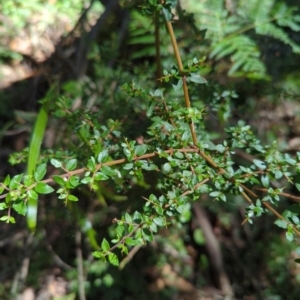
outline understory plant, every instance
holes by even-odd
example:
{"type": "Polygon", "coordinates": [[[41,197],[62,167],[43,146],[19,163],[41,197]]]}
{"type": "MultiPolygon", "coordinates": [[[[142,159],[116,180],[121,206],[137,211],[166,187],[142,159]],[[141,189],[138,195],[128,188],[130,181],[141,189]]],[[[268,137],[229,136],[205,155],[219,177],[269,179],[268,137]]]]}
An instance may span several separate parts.
{"type": "MultiPolygon", "coordinates": [[[[13,155],[10,161],[14,163],[29,160],[27,172],[13,176],[7,175],[0,184],[0,221],[15,224],[16,215],[27,216],[30,229],[36,231],[37,207],[40,197],[47,198],[53,194],[72,212],[87,195],[98,198],[103,206],[109,205],[105,198],[115,202],[130,203],[120,214],[110,220],[112,225],[109,234],[98,241],[89,230],[92,226],[88,217],[82,218],[81,228],[87,235],[95,257],[119,267],[119,257],[125,257],[143,245],[154,240],[162,228],[167,228],[188,220],[191,213],[191,203],[198,201],[205,195],[211,201],[228,202],[238,196],[242,197],[246,204],[244,217],[240,223],[255,224],[257,217],[265,218],[267,214],[273,214],[276,225],[282,228],[290,242],[300,235],[299,211],[300,198],[285,191],[293,186],[300,191],[296,178],[300,171],[300,151],[294,156],[279,152],[276,141],[270,145],[262,144],[249,126],[242,120],[226,127],[219,139],[213,139],[208,132],[211,111],[218,111],[218,122],[222,125],[227,118],[229,103],[238,97],[234,90],[211,85],[205,77],[206,57],[192,57],[183,62],[174,31],[173,20],[176,1],[161,1],[149,0],[142,8],[143,14],[152,16],[155,24],[156,66],[159,76],[153,85],[128,80],[120,89],[124,100],[133,104],[134,110],[125,112],[123,119],[99,118],[101,108],[94,110],[90,107],[74,108],[74,98],[68,96],[78,87],[73,83],[66,84],[61,95],[57,85],[53,85],[52,89],[42,101],[42,106],[29,149],[13,155]],[[68,128],[61,139],[61,148],[39,152],[48,117],[58,122],[62,119],[68,128]],[[175,64],[167,67],[160,61],[159,46],[159,29],[165,27],[173,48],[175,64]],[[210,102],[205,100],[200,92],[206,89],[213,89],[214,100],[210,102]],[[127,119],[137,115],[141,117],[127,132],[127,119]],[[290,198],[291,203],[283,211],[280,204],[290,198]],[[243,162],[237,158],[242,154],[249,159],[243,162]],[[133,188],[138,188],[139,193],[131,194],[133,188]],[[194,96],[191,102],[190,90],[194,96]]],[[[215,43],[211,56],[223,57],[215,43]]],[[[235,65],[229,72],[234,73],[239,67],[235,65]]],[[[265,72],[260,68],[260,75],[265,72]]]]}

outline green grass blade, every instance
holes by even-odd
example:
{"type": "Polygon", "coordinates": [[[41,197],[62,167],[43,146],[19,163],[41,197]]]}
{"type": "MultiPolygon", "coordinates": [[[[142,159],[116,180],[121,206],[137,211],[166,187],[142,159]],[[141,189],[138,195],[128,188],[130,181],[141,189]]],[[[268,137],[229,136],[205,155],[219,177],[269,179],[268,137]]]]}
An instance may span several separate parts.
{"type": "MultiPolygon", "coordinates": [[[[42,142],[44,137],[47,124],[48,120],[48,107],[50,101],[55,101],[55,99],[58,95],[58,86],[59,88],[58,82],[54,82],[51,86],[45,97],[42,102],[43,103],[38,114],[37,118],[32,135],[29,148],[29,153],[27,165],[27,173],[32,175],[35,170],[39,159],[42,142]]],[[[27,208],[27,226],[33,233],[36,229],[37,221],[38,201],[33,199],[28,199],[27,208]]]]}
{"type": "MultiPolygon", "coordinates": [[[[27,167],[27,173],[32,175],[36,167],[39,158],[41,146],[43,139],[48,120],[48,113],[46,107],[48,103],[44,103],[39,111],[37,119],[34,128],[30,143],[28,160],[27,167]]],[[[30,230],[34,232],[36,228],[37,218],[38,200],[31,199],[29,197],[27,207],[27,225],[30,230]]]]}

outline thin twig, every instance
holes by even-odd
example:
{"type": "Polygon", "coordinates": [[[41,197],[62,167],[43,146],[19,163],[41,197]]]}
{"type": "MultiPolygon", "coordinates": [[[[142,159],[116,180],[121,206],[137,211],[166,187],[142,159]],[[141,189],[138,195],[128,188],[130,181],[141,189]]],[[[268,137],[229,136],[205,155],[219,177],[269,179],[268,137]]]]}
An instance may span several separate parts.
{"type": "MultiPolygon", "coordinates": [[[[169,149],[162,152],[169,154],[173,154],[174,152],[189,153],[197,153],[198,151],[197,149],[193,148],[185,148],[181,149],[169,149]]],[[[122,164],[129,161],[126,159],[119,159],[117,160],[111,161],[96,165],[96,169],[100,170],[102,166],[112,166],[120,164],[122,164]]],[[[76,170],[67,172],[58,176],[63,178],[65,177],[68,178],[68,177],[76,175],[80,175],[84,173],[89,170],[86,168],[81,168],[76,170]]],[[[161,155],[157,152],[153,152],[148,154],[146,154],[138,157],[134,157],[131,161],[136,161],[150,158],[161,155]]],[[[41,181],[41,182],[46,183],[53,183],[54,181],[52,177],[47,179],[41,181]]],[[[36,185],[38,183],[35,183],[28,187],[28,190],[33,189],[36,185]]],[[[1,199],[5,198],[8,194],[7,192],[6,194],[0,195],[0,199],[1,199]]],[[[3,187],[7,190],[9,189],[5,187],[3,187]]]]}
{"type": "Polygon", "coordinates": [[[79,299],[82,300],[86,300],[84,285],[85,279],[84,281],[83,263],[81,245],[81,234],[80,230],[77,230],[75,236],[76,248],[77,268],[78,287],[79,293],[79,299]]]}
{"type": "Polygon", "coordinates": [[[134,256],[139,250],[143,245],[141,244],[142,245],[138,245],[131,249],[131,250],[125,258],[121,261],[119,266],[119,270],[121,270],[131,261],[134,256]]]}
{"type": "MultiPolygon", "coordinates": [[[[300,197],[292,195],[292,194],[281,192],[279,192],[278,195],[288,198],[298,203],[300,203],[300,197]]],[[[268,189],[264,188],[255,187],[255,189],[263,192],[268,193],[268,189]]]]}
{"type": "MultiPolygon", "coordinates": [[[[182,75],[183,87],[185,103],[187,108],[190,108],[191,106],[188,90],[187,81],[186,75],[182,72],[184,71],[182,62],[179,50],[175,36],[173,29],[172,23],[168,20],[166,23],[173,47],[179,70],[182,75]]],[[[189,123],[190,130],[191,132],[194,145],[197,146],[198,143],[196,134],[194,124],[191,120],[189,123]]]]}

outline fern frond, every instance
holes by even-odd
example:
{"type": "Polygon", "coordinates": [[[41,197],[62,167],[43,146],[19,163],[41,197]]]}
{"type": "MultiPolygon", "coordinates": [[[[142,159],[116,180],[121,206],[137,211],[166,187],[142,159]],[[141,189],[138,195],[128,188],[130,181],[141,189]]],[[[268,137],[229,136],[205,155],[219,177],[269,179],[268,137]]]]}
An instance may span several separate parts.
{"type": "Polygon", "coordinates": [[[270,23],[259,26],[257,26],[256,31],[258,34],[270,36],[292,47],[293,52],[296,53],[300,53],[300,46],[290,39],[288,35],[280,28],[271,23],[270,23]]]}
{"type": "Polygon", "coordinates": [[[213,47],[210,57],[218,59],[228,56],[230,56],[232,63],[232,65],[228,73],[229,75],[233,76],[242,75],[236,72],[238,71],[243,72],[247,77],[251,77],[262,78],[266,76],[266,70],[264,65],[260,58],[261,54],[259,49],[256,43],[252,39],[245,35],[241,35],[228,38],[223,40],[217,43],[213,47]]]}
{"type": "Polygon", "coordinates": [[[284,27],[288,27],[295,31],[300,31],[299,15],[294,15],[295,8],[290,8],[284,3],[279,3],[273,10],[271,5],[275,4],[273,0],[265,0],[260,2],[260,6],[259,13],[256,14],[255,19],[255,25],[256,33],[262,35],[270,36],[290,46],[294,53],[300,53],[300,46],[291,39],[288,34],[284,31],[284,27]],[[264,3],[268,4],[264,8],[264,3]]]}
{"type": "Polygon", "coordinates": [[[201,30],[206,29],[206,37],[212,40],[210,57],[217,59],[229,57],[232,63],[231,67],[228,74],[233,75],[239,74],[249,76],[249,74],[254,75],[259,78],[266,76],[266,69],[261,58],[260,50],[254,39],[253,35],[248,35],[249,30],[253,30],[257,34],[265,36],[269,36],[290,46],[294,53],[300,53],[300,45],[291,39],[286,30],[288,28],[295,32],[300,31],[300,15],[298,9],[287,5],[283,0],[239,0],[235,1],[235,10],[229,12],[226,8],[226,0],[205,0],[195,4],[195,16],[201,30]]]}
{"type": "Polygon", "coordinates": [[[287,27],[296,32],[300,31],[300,16],[299,14],[295,14],[299,10],[294,7],[288,7],[285,3],[281,3],[279,4],[278,4],[275,10],[274,16],[275,16],[277,24],[282,27],[287,27]]]}
{"type": "Polygon", "coordinates": [[[141,15],[134,10],[132,13],[132,19],[130,23],[129,30],[128,45],[140,46],[140,50],[136,49],[130,57],[130,59],[134,59],[142,57],[146,55],[155,55],[154,39],[154,31],[152,21],[148,16],[141,15]]]}

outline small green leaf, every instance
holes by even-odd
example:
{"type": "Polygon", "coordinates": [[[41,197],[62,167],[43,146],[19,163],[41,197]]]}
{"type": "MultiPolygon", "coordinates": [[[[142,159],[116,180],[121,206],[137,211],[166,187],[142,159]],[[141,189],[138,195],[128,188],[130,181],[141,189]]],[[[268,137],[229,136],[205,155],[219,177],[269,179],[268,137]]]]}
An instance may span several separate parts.
{"type": "Polygon", "coordinates": [[[128,249],[124,244],[122,245],[121,246],[121,251],[124,255],[128,255],[128,249]]]}
{"type": "Polygon", "coordinates": [[[19,185],[22,179],[23,175],[24,174],[18,174],[20,175],[16,175],[10,180],[9,187],[11,190],[16,189],[19,185]]]}
{"type": "Polygon", "coordinates": [[[78,186],[80,182],[80,178],[77,176],[72,175],[69,179],[68,181],[74,189],[76,187],[78,186]]]}
{"type": "Polygon", "coordinates": [[[160,215],[163,215],[164,211],[162,207],[158,205],[157,205],[154,207],[156,212],[160,215]]]}
{"type": "Polygon", "coordinates": [[[34,200],[38,200],[38,194],[33,190],[29,190],[27,193],[28,197],[34,199],[34,200]]]}
{"type": "Polygon", "coordinates": [[[153,219],[153,221],[156,225],[160,226],[164,226],[165,224],[165,219],[162,217],[157,217],[153,219]]]}
{"type": "Polygon", "coordinates": [[[116,232],[117,237],[119,237],[119,239],[122,235],[124,231],[124,226],[122,225],[118,225],[115,230],[116,232]]]}
{"type": "Polygon", "coordinates": [[[150,171],[157,170],[158,168],[156,165],[147,161],[142,161],[142,163],[141,168],[145,170],[150,171]]]}
{"type": "Polygon", "coordinates": [[[299,224],[299,220],[298,216],[294,215],[292,217],[293,222],[297,225],[299,224]]]}
{"type": "Polygon", "coordinates": [[[283,174],[280,170],[276,170],[274,174],[275,174],[275,179],[277,179],[277,180],[281,178],[282,178],[283,174]]]}
{"type": "Polygon", "coordinates": [[[206,79],[199,75],[200,74],[195,73],[191,73],[189,77],[187,78],[191,81],[195,83],[201,84],[205,84],[207,83],[206,79]]]}
{"type": "Polygon", "coordinates": [[[5,178],[4,183],[3,181],[4,186],[8,186],[10,182],[10,175],[7,175],[5,178]]]}
{"type": "Polygon", "coordinates": [[[155,103],[153,102],[151,102],[146,112],[147,117],[151,117],[152,116],[155,103]]]}
{"type": "Polygon", "coordinates": [[[104,238],[101,244],[101,249],[104,251],[108,251],[110,248],[110,246],[107,240],[104,238]]]}
{"type": "Polygon", "coordinates": [[[54,189],[50,186],[45,183],[42,182],[38,182],[34,189],[37,193],[42,194],[48,194],[54,191],[54,189]]]}
{"type": "Polygon", "coordinates": [[[292,232],[288,231],[287,233],[286,231],[286,237],[289,242],[292,242],[294,238],[294,236],[292,232]]]}
{"type": "Polygon", "coordinates": [[[113,253],[109,253],[108,256],[108,260],[111,264],[115,266],[119,266],[119,261],[117,255],[113,253]]]}
{"type": "Polygon", "coordinates": [[[92,180],[92,178],[90,177],[86,177],[82,179],[81,182],[83,184],[89,184],[92,180]]]}
{"type": "Polygon", "coordinates": [[[125,216],[125,221],[130,224],[132,223],[132,219],[130,215],[126,212],[124,218],[125,216]]]}
{"type": "Polygon", "coordinates": [[[102,163],[107,161],[108,157],[108,151],[109,150],[105,149],[99,153],[97,157],[97,159],[98,163],[102,163]]]}
{"type": "Polygon", "coordinates": [[[102,258],[103,256],[102,252],[100,251],[95,251],[91,254],[96,258],[102,258]]]}
{"type": "Polygon", "coordinates": [[[266,175],[262,175],[261,177],[261,181],[264,187],[267,188],[269,187],[269,177],[266,175]]]}
{"type": "Polygon", "coordinates": [[[153,240],[153,236],[151,231],[147,228],[143,228],[142,230],[144,239],[149,242],[152,242],[153,240]]]}
{"type": "Polygon", "coordinates": [[[151,222],[150,229],[151,231],[155,233],[158,231],[157,225],[153,222],[152,224],[151,222]]]}
{"type": "Polygon", "coordinates": [[[22,200],[18,200],[14,202],[12,206],[13,208],[17,213],[22,215],[25,216],[27,211],[27,207],[24,201],[22,200]]]}
{"type": "Polygon", "coordinates": [[[137,211],[135,211],[133,217],[133,221],[139,224],[143,221],[143,218],[141,214],[137,211]]]}
{"type": "Polygon", "coordinates": [[[112,177],[116,175],[116,171],[110,167],[106,166],[102,166],[101,168],[101,172],[106,175],[110,177],[112,177]]]}
{"type": "Polygon", "coordinates": [[[68,195],[67,198],[67,200],[71,201],[75,201],[73,202],[78,201],[78,198],[76,196],[72,195],[68,195]]]}
{"type": "Polygon", "coordinates": [[[51,177],[53,178],[52,179],[58,184],[62,186],[65,186],[67,181],[64,180],[61,176],[55,175],[51,177]]]}
{"type": "Polygon", "coordinates": [[[253,162],[258,168],[263,170],[266,169],[266,166],[264,162],[256,159],[254,159],[253,162]]]}
{"type": "Polygon", "coordinates": [[[44,177],[47,171],[47,167],[46,163],[44,163],[37,167],[37,168],[34,173],[34,179],[37,181],[41,181],[44,177]]]}
{"type": "Polygon", "coordinates": [[[50,161],[50,162],[53,166],[57,168],[61,168],[62,164],[59,160],[52,158],[50,161]]]}
{"type": "Polygon", "coordinates": [[[184,154],[180,152],[176,152],[175,151],[174,156],[179,159],[183,159],[184,158],[184,154]]]}
{"type": "MultiPolygon", "coordinates": [[[[226,149],[226,147],[224,145],[220,144],[219,144],[215,146],[215,150],[221,153],[223,153],[226,149]]],[[[245,169],[247,169],[241,166],[240,167],[244,172],[243,168],[245,169]]]]}
{"type": "Polygon", "coordinates": [[[175,84],[172,84],[172,86],[175,92],[177,92],[182,89],[182,87],[183,83],[182,78],[180,78],[175,86],[175,84]]]}
{"type": "Polygon", "coordinates": [[[7,223],[15,223],[15,221],[14,217],[10,216],[11,217],[5,216],[4,216],[0,218],[0,221],[3,221],[7,223]]]}
{"type": "Polygon", "coordinates": [[[125,244],[129,246],[135,246],[139,244],[139,242],[138,241],[133,239],[134,238],[129,237],[125,239],[125,244]]]}
{"type": "Polygon", "coordinates": [[[128,160],[131,161],[133,159],[133,155],[129,149],[127,148],[123,148],[123,151],[128,160]]]}
{"type": "Polygon", "coordinates": [[[128,163],[124,165],[123,168],[123,169],[127,170],[131,170],[133,168],[134,164],[132,163],[128,163]]]}
{"type": "Polygon", "coordinates": [[[11,216],[10,216],[6,222],[6,223],[10,223],[15,224],[16,222],[15,223],[15,218],[11,216]]]}
{"type": "Polygon", "coordinates": [[[162,167],[162,172],[163,174],[167,174],[171,172],[172,168],[170,164],[169,163],[165,163],[162,167]]]}
{"type": "Polygon", "coordinates": [[[87,168],[91,171],[94,172],[96,168],[96,164],[95,159],[96,158],[92,157],[88,160],[87,168]]]}
{"type": "Polygon", "coordinates": [[[5,202],[1,202],[3,203],[0,203],[0,210],[3,210],[7,208],[7,204],[5,202]]]}
{"type": "Polygon", "coordinates": [[[214,197],[219,197],[221,193],[220,191],[215,191],[213,192],[212,192],[208,195],[210,196],[216,198],[214,197]]]}
{"type": "Polygon", "coordinates": [[[222,193],[220,193],[219,197],[222,201],[226,202],[227,198],[226,200],[226,195],[222,193]]]}
{"type": "Polygon", "coordinates": [[[278,227],[286,229],[288,226],[288,225],[287,221],[278,219],[279,220],[277,220],[274,222],[278,227]]]}
{"type": "Polygon", "coordinates": [[[98,181],[102,181],[107,180],[110,178],[104,174],[100,172],[97,172],[94,177],[95,180],[98,181]]]}
{"type": "Polygon", "coordinates": [[[0,194],[2,194],[5,188],[4,185],[3,186],[0,182],[0,194]]]}
{"type": "Polygon", "coordinates": [[[163,13],[167,22],[170,22],[172,18],[172,13],[170,8],[163,7],[162,10],[163,13]]]}
{"type": "Polygon", "coordinates": [[[72,159],[70,160],[66,163],[66,167],[67,171],[71,171],[75,169],[77,165],[77,159],[72,159]]]}
{"type": "Polygon", "coordinates": [[[285,156],[285,160],[288,164],[293,165],[297,164],[296,163],[296,160],[292,159],[289,154],[286,153],[285,156]]]}
{"type": "Polygon", "coordinates": [[[25,175],[23,178],[23,182],[26,187],[27,187],[31,186],[34,182],[33,177],[30,175],[25,175]]]}
{"type": "Polygon", "coordinates": [[[157,202],[158,201],[156,196],[154,194],[150,194],[149,199],[149,200],[153,202],[157,202]]]}
{"type": "Polygon", "coordinates": [[[134,151],[137,156],[141,156],[145,154],[147,151],[148,146],[145,144],[141,144],[143,145],[137,145],[134,150],[134,151]]]}

